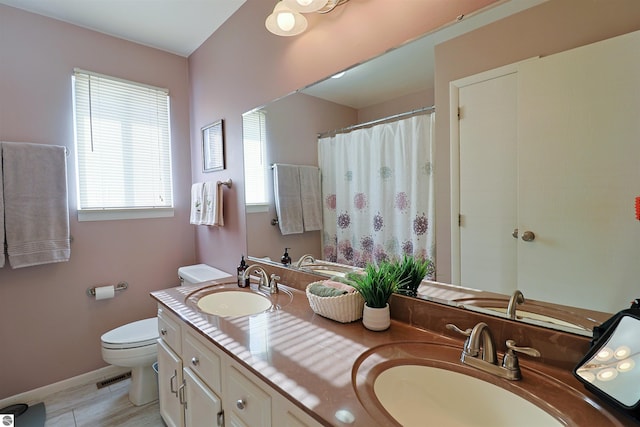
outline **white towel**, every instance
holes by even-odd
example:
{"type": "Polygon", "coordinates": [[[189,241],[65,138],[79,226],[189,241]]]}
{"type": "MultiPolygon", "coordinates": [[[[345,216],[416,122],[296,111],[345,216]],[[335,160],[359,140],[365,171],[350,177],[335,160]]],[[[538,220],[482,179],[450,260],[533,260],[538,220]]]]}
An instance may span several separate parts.
{"type": "Polygon", "coordinates": [[[12,268],[17,268],[50,263],[68,261],[70,257],[70,243],[66,167],[66,147],[41,144],[2,142],[4,203],[7,250],[9,261],[12,268]]]}
{"type": "Polygon", "coordinates": [[[220,188],[221,182],[219,181],[215,182],[211,181],[204,183],[203,198],[203,206],[202,225],[215,226],[224,226],[222,196],[222,191],[220,188]]]}
{"type": "Polygon", "coordinates": [[[192,184],[191,189],[191,201],[190,220],[190,224],[198,225],[202,224],[203,218],[203,192],[204,184],[201,182],[192,184]]]}
{"type": "Polygon", "coordinates": [[[300,194],[300,178],[298,166],[281,164],[275,164],[273,169],[274,185],[274,193],[276,209],[280,230],[283,235],[303,233],[303,225],[302,206],[300,194]]]}
{"type": "Polygon", "coordinates": [[[322,204],[320,180],[320,171],[318,167],[312,166],[299,166],[300,182],[300,190],[304,227],[304,231],[313,231],[322,229],[322,204]]]}

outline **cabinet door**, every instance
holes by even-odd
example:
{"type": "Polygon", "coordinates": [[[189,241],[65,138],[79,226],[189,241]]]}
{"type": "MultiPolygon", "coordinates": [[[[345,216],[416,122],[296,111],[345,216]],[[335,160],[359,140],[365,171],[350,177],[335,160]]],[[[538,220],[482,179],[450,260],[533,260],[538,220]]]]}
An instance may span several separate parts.
{"type": "Polygon", "coordinates": [[[531,230],[536,238],[529,242],[518,241],[518,285],[526,297],[609,312],[617,312],[638,296],[637,282],[640,275],[640,225],[634,214],[634,199],[640,195],[640,53],[640,32],[635,32],[547,57],[523,65],[519,72],[519,105],[518,109],[520,194],[518,212],[521,232],[531,230]]]}
{"type": "Polygon", "coordinates": [[[217,395],[203,382],[198,377],[190,368],[184,368],[183,373],[185,384],[185,425],[188,427],[222,427],[222,407],[221,402],[217,395]]]}
{"type": "Polygon", "coordinates": [[[162,418],[168,427],[184,427],[184,418],[183,407],[178,398],[178,389],[182,383],[182,365],[181,360],[167,345],[162,339],[158,339],[158,373],[159,401],[160,411],[162,418]]]}
{"type": "Polygon", "coordinates": [[[227,385],[225,397],[225,404],[227,409],[224,413],[230,426],[271,427],[271,397],[255,383],[233,366],[229,366],[227,372],[227,385]]]}

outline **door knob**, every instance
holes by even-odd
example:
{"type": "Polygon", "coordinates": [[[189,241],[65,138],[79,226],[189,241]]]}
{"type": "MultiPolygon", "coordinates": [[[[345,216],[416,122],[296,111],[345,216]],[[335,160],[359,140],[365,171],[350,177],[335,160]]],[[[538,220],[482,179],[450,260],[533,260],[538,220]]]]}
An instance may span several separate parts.
{"type": "Polygon", "coordinates": [[[517,239],[518,238],[518,234],[519,232],[518,228],[515,228],[512,233],[512,236],[517,239]]]}
{"type": "Polygon", "coordinates": [[[522,236],[522,240],[526,242],[530,242],[534,240],[535,238],[535,234],[531,231],[525,231],[522,236]]]}

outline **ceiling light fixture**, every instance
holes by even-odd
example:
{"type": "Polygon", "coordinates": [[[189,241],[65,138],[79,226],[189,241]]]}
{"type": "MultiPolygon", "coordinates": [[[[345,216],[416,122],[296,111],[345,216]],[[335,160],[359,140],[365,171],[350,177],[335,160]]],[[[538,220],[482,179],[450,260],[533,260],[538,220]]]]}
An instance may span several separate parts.
{"type": "Polygon", "coordinates": [[[265,26],[271,33],[282,36],[294,36],[300,34],[306,30],[308,24],[306,19],[301,13],[328,13],[338,6],[348,2],[350,0],[281,0],[275,6],[273,11],[266,19],[265,26]]]}

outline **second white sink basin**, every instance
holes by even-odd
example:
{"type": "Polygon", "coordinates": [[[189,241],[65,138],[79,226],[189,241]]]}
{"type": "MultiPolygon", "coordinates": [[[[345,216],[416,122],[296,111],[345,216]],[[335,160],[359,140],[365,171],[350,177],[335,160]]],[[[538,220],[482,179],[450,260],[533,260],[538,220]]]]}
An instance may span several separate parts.
{"type": "Polygon", "coordinates": [[[406,427],[429,425],[447,427],[467,426],[480,427],[516,426],[547,427],[564,425],[546,412],[527,400],[498,386],[464,374],[434,367],[418,365],[398,365],[385,370],[378,375],[374,383],[374,393],[384,408],[397,422],[406,427]]]}
{"type": "Polygon", "coordinates": [[[260,313],[265,311],[272,307],[272,302],[267,298],[257,293],[240,291],[225,291],[221,292],[215,292],[204,296],[198,300],[197,305],[200,310],[206,313],[219,316],[242,316],[260,313]]]}

